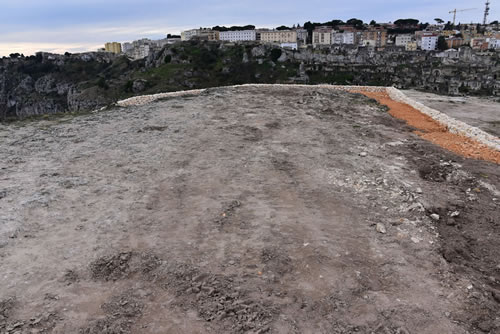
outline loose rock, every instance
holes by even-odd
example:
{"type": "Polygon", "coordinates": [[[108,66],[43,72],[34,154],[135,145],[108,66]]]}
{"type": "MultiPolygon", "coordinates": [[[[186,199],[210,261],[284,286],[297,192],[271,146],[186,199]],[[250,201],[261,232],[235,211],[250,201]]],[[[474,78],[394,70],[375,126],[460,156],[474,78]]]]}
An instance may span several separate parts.
{"type": "Polygon", "coordinates": [[[376,231],[383,234],[387,233],[386,227],[382,224],[381,223],[377,223],[376,226],[376,231]]]}

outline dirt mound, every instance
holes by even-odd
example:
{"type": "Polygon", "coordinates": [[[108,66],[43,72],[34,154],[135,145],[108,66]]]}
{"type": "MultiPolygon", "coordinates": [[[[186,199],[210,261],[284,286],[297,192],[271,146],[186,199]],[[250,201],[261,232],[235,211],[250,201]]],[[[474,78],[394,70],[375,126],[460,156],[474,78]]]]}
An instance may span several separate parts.
{"type": "Polygon", "coordinates": [[[106,315],[103,319],[98,319],[93,321],[87,326],[79,330],[79,334],[124,334],[129,333],[136,320],[142,316],[144,305],[139,296],[138,296],[132,291],[128,291],[120,295],[115,296],[101,306],[106,315]]]}
{"type": "Polygon", "coordinates": [[[136,273],[140,273],[147,274],[161,265],[161,260],[155,255],[147,253],[125,252],[118,254],[106,256],[100,258],[90,264],[90,268],[91,274],[93,279],[116,280],[125,278],[136,273]]]}
{"type": "Polygon", "coordinates": [[[244,290],[245,282],[238,278],[208,273],[186,264],[171,264],[166,272],[165,288],[175,290],[178,297],[175,303],[180,308],[188,307],[197,310],[198,314],[206,321],[215,322],[221,327],[233,333],[245,333],[249,332],[260,333],[268,332],[270,325],[277,313],[276,307],[262,299],[253,297],[251,291],[244,290]]]}
{"type": "Polygon", "coordinates": [[[435,164],[428,164],[418,169],[419,174],[424,180],[436,182],[446,182],[453,169],[450,164],[446,164],[446,165],[434,163],[435,164]]]}

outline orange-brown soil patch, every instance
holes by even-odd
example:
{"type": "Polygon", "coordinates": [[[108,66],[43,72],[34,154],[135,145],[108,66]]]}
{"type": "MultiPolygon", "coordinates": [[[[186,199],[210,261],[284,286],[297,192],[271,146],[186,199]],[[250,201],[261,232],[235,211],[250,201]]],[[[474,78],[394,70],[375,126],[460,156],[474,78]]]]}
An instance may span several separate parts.
{"type": "Polygon", "coordinates": [[[451,133],[445,126],[407,104],[392,100],[386,92],[377,92],[355,91],[369,97],[376,99],[379,103],[387,106],[391,115],[399,119],[405,120],[409,125],[417,129],[416,133],[421,137],[434,143],[450,151],[468,158],[484,160],[494,162],[500,165],[500,152],[489,147],[477,141],[461,135],[451,133]]]}

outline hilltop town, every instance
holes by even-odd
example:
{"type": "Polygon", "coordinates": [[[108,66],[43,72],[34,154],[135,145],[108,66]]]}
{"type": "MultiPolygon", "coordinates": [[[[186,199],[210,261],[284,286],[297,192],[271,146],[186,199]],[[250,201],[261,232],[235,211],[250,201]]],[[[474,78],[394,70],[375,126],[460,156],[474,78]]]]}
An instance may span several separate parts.
{"type": "Polygon", "coordinates": [[[257,28],[253,25],[228,27],[222,26],[217,26],[210,28],[201,28],[182,31],[180,35],[170,35],[160,40],[141,39],[136,41],[123,43],[113,42],[106,43],[105,47],[100,50],[119,54],[123,53],[134,59],[144,58],[167,45],[189,40],[210,41],[221,41],[227,43],[236,43],[255,42],[274,45],[284,48],[294,50],[312,48],[326,48],[345,45],[352,46],[371,47],[378,51],[383,51],[389,47],[395,47],[407,51],[446,51],[453,52],[464,46],[468,46],[477,51],[500,50],[500,26],[497,20],[487,24],[463,24],[451,22],[444,23],[443,19],[435,18],[436,24],[422,23],[415,19],[400,19],[392,23],[378,23],[373,20],[369,23],[365,23],[361,20],[353,18],[344,22],[340,20],[334,20],[323,23],[317,23],[307,22],[302,25],[298,24],[290,27],[282,26],[272,29],[257,28]]]}

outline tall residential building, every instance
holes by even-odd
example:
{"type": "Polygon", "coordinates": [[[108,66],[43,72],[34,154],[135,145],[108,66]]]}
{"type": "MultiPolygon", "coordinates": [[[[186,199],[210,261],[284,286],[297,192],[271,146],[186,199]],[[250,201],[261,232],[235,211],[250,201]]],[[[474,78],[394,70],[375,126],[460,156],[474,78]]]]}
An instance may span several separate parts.
{"type": "Polygon", "coordinates": [[[264,31],[260,31],[260,40],[265,43],[296,43],[297,41],[297,33],[296,31],[288,30],[278,30],[266,31],[262,30],[264,31]]]}
{"type": "Polygon", "coordinates": [[[111,52],[117,54],[121,53],[122,51],[121,44],[117,42],[109,42],[105,44],[105,51],[107,52],[111,52]]]}
{"type": "Polygon", "coordinates": [[[427,32],[422,34],[421,45],[421,49],[424,50],[429,51],[433,51],[437,49],[438,35],[434,33],[430,32],[427,32]]]}
{"type": "Polygon", "coordinates": [[[332,39],[333,29],[329,27],[317,27],[313,32],[312,41],[313,47],[315,47],[319,45],[331,45],[332,43],[332,39]]]}
{"type": "Polygon", "coordinates": [[[219,32],[219,39],[222,41],[238,42],[239,41],[255,41],[256,39],[256,31],[254,30],[242,30],[240,31],[223,31],[219,32]]]}
{"type": "Polygon", "coordinates": [[[362,45],[379,47],[383,47],[386,46],[387,40],[387,30],[380,28],[373,27],[368,30],[363,31],[362,34],[362,45]]]}

